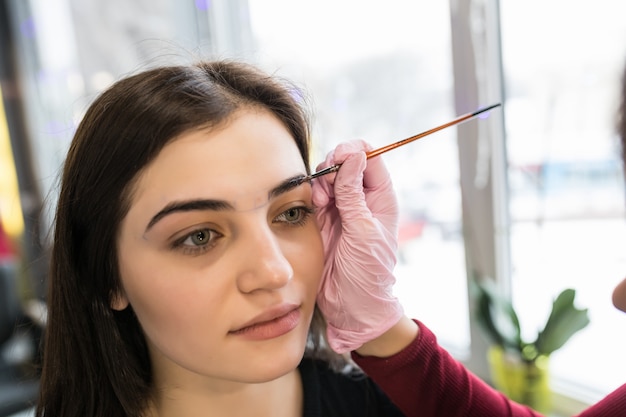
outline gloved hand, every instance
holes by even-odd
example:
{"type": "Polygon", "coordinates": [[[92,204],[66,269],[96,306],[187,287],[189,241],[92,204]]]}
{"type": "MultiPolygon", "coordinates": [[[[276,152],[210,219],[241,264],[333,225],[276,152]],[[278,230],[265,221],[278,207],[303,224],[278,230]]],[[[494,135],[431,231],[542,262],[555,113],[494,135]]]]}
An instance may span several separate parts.
{"type": "Polygon", "coordinates": [[[312,190],[313,204],[317,207],[316,215],[321,231],[325,253],[325,267],[317,298],[317,303],[328,323],[327,336],[331,348],[339,353],[355,350],[384,333],[397,323],[403,315],[403,309],[391,291],[396,279],[392,273],[396,263],[398,217],[398,205],[389,174],[381,158],[377,157],[367,160],[365,152],[370,148],[364,141],[354,141],[340,145],[318,166],[318,170],[334,164],[343,163],[338,172],[319,177],[313,181],[312,190]]]}

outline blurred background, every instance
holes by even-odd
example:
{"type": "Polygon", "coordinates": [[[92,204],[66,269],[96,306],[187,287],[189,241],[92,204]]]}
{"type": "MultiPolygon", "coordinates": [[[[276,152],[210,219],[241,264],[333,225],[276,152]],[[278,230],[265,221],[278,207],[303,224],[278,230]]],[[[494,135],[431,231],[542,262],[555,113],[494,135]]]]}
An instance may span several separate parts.
{"type": "Polygon", "coordinates": [[[611,290],[626,273],[626,196],[616,130],[621,70],[626,62],[626,4],[621,0],[574,1],[556,0],[469,0],[465,1],[375,0],[0,0],[0,274],[0,416],[18,412],[36,394],[38,345],[44,327],[47,260],[60,169],[74,131],[90,101],[115,80],[155,64],[188,62],[201,58],[238,58],[294,80],[309,93],[314,121],[314,167],[338,142],[361,137],[376,147],[427,130],[460,115],[494,103],[503,103],[486,117],[445,130],[383,156],[392,173],[401,205],[400,251],[397,292],[408,314],[425,322],[437,334],[441,343],[481,377],[490,378],[485,356],[487,342],[476,325],[468,282],[475,277],[494,278],[499,290],[511,298],[520,317],[524,334],[533,335],[546,319],[553,299],[564,287],[577,289],[577,303],[589,309],[591,323],[550,359],[556,412],[573,413],[621,385],[626,377],[626,316],[611,305],[611,290]]]}

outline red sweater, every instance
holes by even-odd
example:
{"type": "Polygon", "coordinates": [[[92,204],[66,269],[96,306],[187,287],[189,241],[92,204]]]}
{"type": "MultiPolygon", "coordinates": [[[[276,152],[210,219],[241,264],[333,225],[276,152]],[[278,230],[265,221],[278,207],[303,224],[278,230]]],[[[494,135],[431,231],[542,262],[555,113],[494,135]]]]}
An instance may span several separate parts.
{"type": "MultiPolygon", "coordinates": [[[[417,322],[420,329],[419,334],[413,343],[401,352],[389,358],[362,357],[355,353],[351,354],[355,361],[382,389],[407,417],[427,417],[431,416],[462,417],[540,417],[537,412],[511,401],[470,372],[439,345],[434,334],[421,323],[417,322]]],[[[626,416],[626,383],[605,398],[579,415],[579,417],[611,417],[626,416]]]]}

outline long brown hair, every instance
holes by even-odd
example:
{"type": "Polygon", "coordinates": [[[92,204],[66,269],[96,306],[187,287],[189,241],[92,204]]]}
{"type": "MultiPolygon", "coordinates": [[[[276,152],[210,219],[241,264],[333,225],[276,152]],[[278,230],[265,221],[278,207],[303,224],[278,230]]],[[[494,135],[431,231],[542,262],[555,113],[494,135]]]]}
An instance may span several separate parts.
{"type": "MultiPolygon", "coordinates": [[[[306,167],[309,172],[309,125],[302,94],[292,85],[246,64],[226,61],[213,61],[184,66],[173,66],[154,68],[118,81],[95,100],[89,108],[77,129],[65,162],[56,214],[48,297],[49,315],[45,338],[40,395],[36,413],[37,417],[140,416],[151,398],[151,369],[144,336],[131,307],[118,313],[110,308],[111,300],[120,289],[116,241],[119,225],[129,209],[129,191],[139,172],[151,162],[165,145],[183,132],[193,129],[210,128],[225,122],[241,106],[262,106],[277,116],[294,138],[306,167]]],[[[323,325],[318,312],[310,336],[309,349],[319,351],[323,325]]]]}

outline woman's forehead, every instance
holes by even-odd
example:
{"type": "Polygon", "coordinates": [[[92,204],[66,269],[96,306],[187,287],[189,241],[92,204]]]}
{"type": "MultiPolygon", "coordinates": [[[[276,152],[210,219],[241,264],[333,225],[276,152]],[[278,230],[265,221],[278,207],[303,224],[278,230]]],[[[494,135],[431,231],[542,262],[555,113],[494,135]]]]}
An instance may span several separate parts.
{"type": "Polygon", "coordinates": [[[249,210],[267,204],[269,193],[280,184],[296,176],[305,174],[305,166],[295,141],[283,124],[277,118],[267,111],[246,111],[239,114],[220,129],[193,131],[185,133],[167,145],[146,168],[142,173],[135,187],[135,197],[148,195],[161,200],[206,197],[228,201],[238,210],[249,210]]]}

